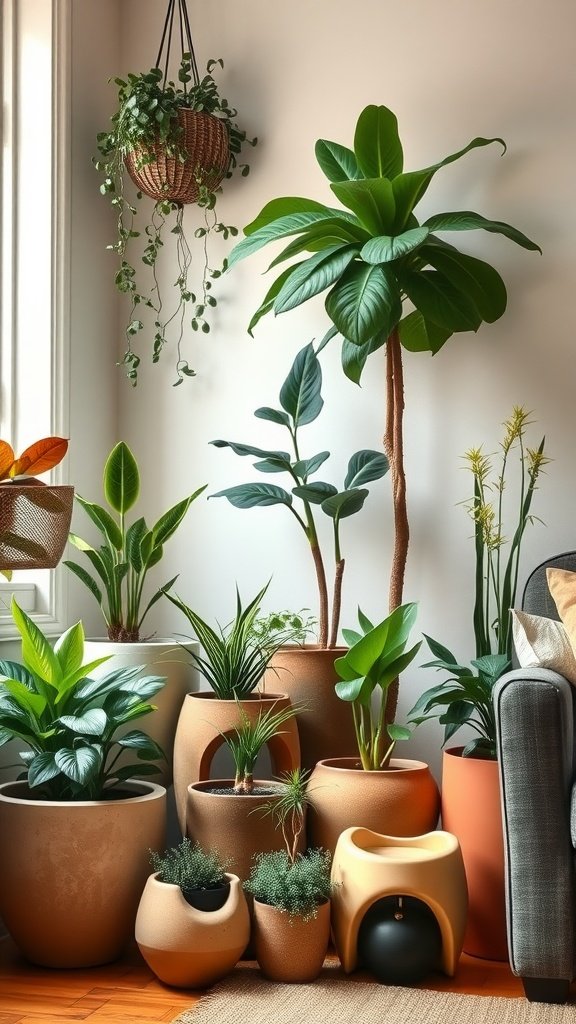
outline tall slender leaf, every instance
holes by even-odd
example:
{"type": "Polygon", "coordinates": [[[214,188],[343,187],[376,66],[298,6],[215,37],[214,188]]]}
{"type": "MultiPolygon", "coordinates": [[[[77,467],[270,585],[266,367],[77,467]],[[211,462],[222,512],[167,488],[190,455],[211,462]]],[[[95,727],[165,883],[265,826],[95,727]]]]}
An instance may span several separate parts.
{"type": "Polygon", "coordinates": [[[282,386],[280,393],[280,402],[284,410],[291,416],[296,427],[311,423],[317,418],[323,406],[323,400],[321,396],[322,376],[320,364],[313,347],[311,343],[300,350],[297,354],[287,377],[282,386]]]}
{"type": "Polygon", "coordinates": [[[384,177],[393,178],[402,172],[403,164],[403,151],[399,136],[397,119],[394,113],[384,106],[368,105],[360,114],[356,127],[354,139],[354,152],[362,172],[366,178],[384,177]]]}
{"type": "Polygon", "coordinates": [[[140,481],[138,467],[133,454],[127,444],[121,440],[112,450],[106,462],[104,470],[104,491],[106,499],[115,512],[123,515],[134,505],[139,495],[140,481]]]}

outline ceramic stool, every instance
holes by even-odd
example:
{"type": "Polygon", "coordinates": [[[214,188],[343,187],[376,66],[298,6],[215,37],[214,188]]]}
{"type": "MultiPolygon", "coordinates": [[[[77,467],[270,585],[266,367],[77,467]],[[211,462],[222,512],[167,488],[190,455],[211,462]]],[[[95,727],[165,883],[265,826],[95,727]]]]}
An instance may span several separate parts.
{"type": "Polygon", "coordinates": [[[449,977],[454,975],[462,948],[466,923],[468,899],[465,872],[459,843],[455,836],[445,831],[435,831],[416,837],[392,837],[358,827],[345,830],[339,837],[333,858],[332,879],[339,884],[332,895],[332,925],[335,945],[344,970],[349,973],[357,967],[357,948],[358,932],[365,914],[377,900],[390,895],[410,896],[422,900],[433,912],[438,922],[442,939],[442,954],[440,967],[449,977]]]}

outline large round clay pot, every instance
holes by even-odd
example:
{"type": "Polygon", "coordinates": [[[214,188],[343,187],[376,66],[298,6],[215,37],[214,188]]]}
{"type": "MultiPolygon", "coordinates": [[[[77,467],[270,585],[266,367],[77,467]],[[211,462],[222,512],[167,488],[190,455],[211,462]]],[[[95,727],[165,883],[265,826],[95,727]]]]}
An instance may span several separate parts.
{"type": "Polygon", "coordinates": [[[228,898],[220,909],[208,912],[196,909],[187,902],[178,886],[159,881],[156,873],[148,878],[140,903],[136,920],[135,935],[142,956],[160,980],[169,985],[190,988],[207,987],[223,977],[234,967],[247,945],[250,934],[250,919],[246,900],[238,877],[230,874],[226,876],[230,884],[228,898]]]}
{"type": "MultiPolygon", "coordinates": [[[[277,790],[276,794],[233,794],[233,780],[208,780],[188,786],[186,825],[186,834],[205,849],[214,850],[224,861],[231,861],[229,868],[243,880],[249,877],[254,853],[284,850],[284,840],[274,818],[263,810],[267,805],[280,799],[282,791],[278,784],[269,781],[255,780],[254,786],[277,790]],[[226,792],[213,792],[216,788],[226,792]]],[[[299,849],[303,850],[306,840],[302,834],[299,849]]]]}
{"type": "MultiPolygon", "coordinates": [[[[272,693],[254,693],[240,700],[221,700],[210,690],[186,695],[179,719],[174,744],[174,790],[177,810],[181,831],[185,833],[187,788],[190,784],[210,779],[211,765],[215,754],[224,742],[224,735],[231,735],[240,722],[241,712],[253,723],[270,709],[283,710],[291,704],[290,699],[286,694],[272,693]]],[[[278,775],[283,772],[292,771],[300,765],[300,749],[296,717],[283,723],[279,733],[271,739],[268,745],[273,774],[278,775]]]]}
{"type": "Polygon", "coordinates": [[[276,652],[271,660],[265,676],[266,686],[287,692],[293,703],[304,702],[307,708],[298,715],[302,768],[312,769],[318,761],[328,758],[354,756],[357,750],[351,705],[337,697],[335,686],[338,678],[334,669],[334,661],[345,653],[346,648],[325,649],[308,645],[283,647],[276,652]]]}
{"type": "Polygon", "coordinates": [[[471,955],[493,960],[506,961],[508,956],[505,903],[505,867],[498,767],[498,761],[461,757],[462,747],[445,750],[443,757],[442,784],[442,827],[457,836],[461,846],[468,886],[469,904],[467,927],[464,939],[464,951],[471,955]]]}
{"type": "Polygon", "coordinates": [[[253,939],[256,958],[265,977],[276,982],[289,983],[304,983],[313,981],[321,971],[327,951],[330,934],[330,901],[326,901],[317,908],[317,916],[306,921],[297,916],[290,917],[287,913],[254,899],[253,910],[253,939]]]}
{"type": "Polygon", "coordinates": [[[308,815],[308,833],[310,845],[322,847],[333,853],[340,835],[346,828],[362,827],[393,836],[417,836],[433,830],[436,826],[440,805],[438,788],[428,766],[418,760],[392,759],[388,769],[379,771],[364,771],[356,758],[336,758],[319,762],[311,776],[308,789],[310,800],[308,815]]]}
{"type": "MultiPolygon", "coordinates": [[[[183,643],[167,638],[131,643],[117,643],[104,638],[87,640],[85,644],[85,660],[89,661],[110,654],[110,659],[90,674],[95,678],[118,668],[143,666],[143,675],[154,675],[167,677],[165,685],[154,697],[151,702],[157,709],[144,718],[138,727],[148,734],[160,745],[166,756],[166,760],[157,762],[160,772],[153,780],[164,786],[170,786],[172,778],[174,738],[182,705],[187,694],[198,688],[198,674],[191,657],[191,652],[199,653],[200,647],[198,641],[187,641],[183,643]]],[[[138,763],[133,752],[126,752],[118,764],[138,763]]],[[[128,723],[118,734],[134,729],[134,723],[128,723]]],[[[133,777],[139,777],[136,770],[133,777]]]]}
{"type": "Polygon", "coordinates": [[[34,799],[25,782],[10,782],[0,786],[0,915],[16,944],[28,959],[43,966],[66,968],[87,967],[111,962],[121,956],[132,937],[139,900],[149,872],[149,850],[164,847],[166,819],[166,790],[162,787],[145,781],[130,781],[122,784],[123,796],[100,801],[59,802],[34,799]]]}

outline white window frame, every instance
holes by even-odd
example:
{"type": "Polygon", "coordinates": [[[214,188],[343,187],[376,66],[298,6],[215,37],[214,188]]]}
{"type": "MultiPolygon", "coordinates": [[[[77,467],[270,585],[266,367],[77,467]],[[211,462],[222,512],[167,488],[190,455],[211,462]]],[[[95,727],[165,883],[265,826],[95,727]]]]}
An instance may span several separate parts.
{"type": "MultiPolygon", "coordinates": [[[[2,0],[0,23],[3,148],[0,163],[0,435],[19,448],[48,433],[69,437],[70,295],[71,69],[71,0],[2,0]],[[31,154],[38,159],[38,195],[33,189],[26,161],[31,154]],[[47,90],[28,74],[40,62],[47,90]],[[28,272],[31,261],[35,299],[32,312],[28,272]],[[31,120],[32,105],[38,103],[41,108],[38,121],[31,120]],[[38,127],[49,121],[43,139],[38,127]],[[33,410],[34,422],[31,429],[29,410],[33,410]]],[[[35,584],[35,619],[47,635],[59,634],[67,625],[65,568],[14,573],[14,582],[35,584]]],[[[11,589],[5,586],[0,604],[0,639],[13,639],[17,634],[4,602],[11,589]]],[[[51,483],[68,483],[66,460],[52,472],[51,483]]]]}

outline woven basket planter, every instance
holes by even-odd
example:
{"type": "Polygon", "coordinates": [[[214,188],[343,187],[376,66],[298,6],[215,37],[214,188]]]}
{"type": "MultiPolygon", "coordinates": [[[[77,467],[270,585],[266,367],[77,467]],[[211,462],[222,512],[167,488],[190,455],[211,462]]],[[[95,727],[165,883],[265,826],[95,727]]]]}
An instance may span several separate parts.
{"type": "Polygon", "coordinates": [[[140,191],[155,200],[167,200],[181,204],[197,202],[201,187],[213,192],[225,177],[230,164],[229,138],[227,128],[222,120],[204,112],[181,108],[177,117],[182,131],[179,141],[180,148],[188,155],[183,160],[167,155],[165,145],[157,142],[147,153],[153,159],[139,167],[143,151],[136,150],[126,156],[125,163],[130,176],[140,191]]]}
{"type": "Polygon", "coordinates": [[[61,559],[68,538],[73,506],[74,488],[68,485],[50,486],[39,483],[22,484],[12,483],[0,486],[0,567],[4,569],[37,569],[54,568],[61,559]]]}

